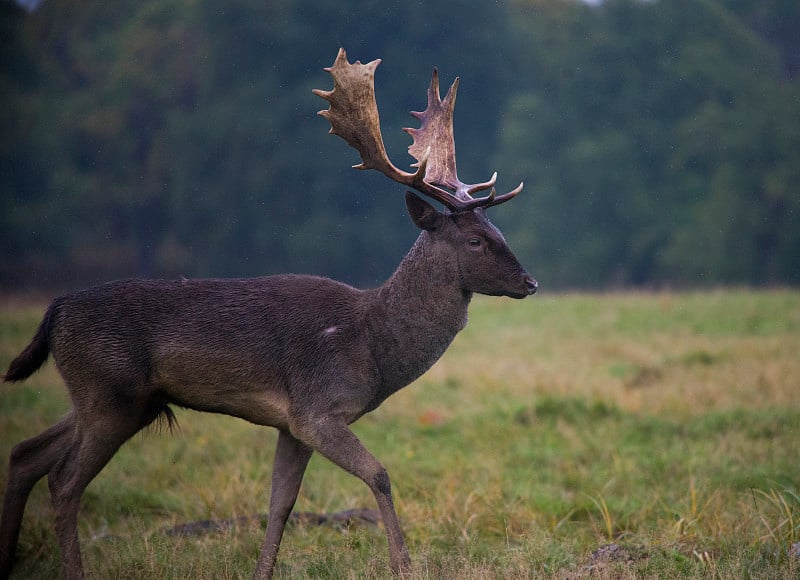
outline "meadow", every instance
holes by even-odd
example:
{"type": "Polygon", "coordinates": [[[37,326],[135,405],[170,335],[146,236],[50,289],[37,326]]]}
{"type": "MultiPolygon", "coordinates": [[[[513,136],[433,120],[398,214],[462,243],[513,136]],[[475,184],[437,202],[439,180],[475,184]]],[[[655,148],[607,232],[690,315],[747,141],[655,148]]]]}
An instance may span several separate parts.
{"type": "MultiPolygon", "coordinates": [[[[476,297],[467,327],[432,371],[354,425],[355,432],[387,467],[414,565],[412,578],[800,578],[800,510],[800,291],[721,290],[677,293],[543,294],[524,301],[476,297]]],[[[201,520],[220,520],[265,513],[276,432],[232,418],[176,410],[180,427],[173,433],[152,430],[131,439],[85,492],[80,522],[85,565],[91,578],[246,578],[251,575],[264,535],[258,517],[217,532],[178,537],[164,532],[171,527],[201,520]]],[[[277,578],[390,578],[383,527],[357,520],[350,525],[299,522],[287,527],[276,573],[277,578]]],[[[0,486],[5,486],[7,458],[14,444],[45,429],[67,411],[70,401],[52,362],[25,383],[0,385],[0,486]]],[[[13,578],[51,578],[59,575],[59,558],[46,483],[39,482],[27,506],[13,578]]],[[[295,510],[323,514],[375,506],[367,486],[317,456],[313,457],[295,510]]],[[[8,297],[0,301],[0,364],[3,368],[28,343],[46,303],[8,297]]]]}

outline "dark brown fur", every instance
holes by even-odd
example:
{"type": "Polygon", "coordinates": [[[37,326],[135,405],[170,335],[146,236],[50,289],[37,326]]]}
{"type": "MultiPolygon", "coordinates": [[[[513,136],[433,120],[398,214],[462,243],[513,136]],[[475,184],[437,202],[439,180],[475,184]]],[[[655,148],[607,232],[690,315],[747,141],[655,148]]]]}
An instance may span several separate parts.
{"type": "Polygon", "coordinates": [[[31,343],[10,365],[4,381],[22,381],[38,369],[51,353],[72,397],[73,409],[59,424],[13,448],[0,523],[0,578],[10,575],[25,503],[35,482],[48,474],[65,576],[78,579],[83,574],[76,523],[82,491],[128,438],[160,417],[174,421],[170,405],[230,415],[279,429],[267,531],[255,576],[271,577],[286,519],[294,504],[306,465],[314,450],[364,481],[375,495],[387,533],[393,571],[408,570],[409,560],[393,504],[389,477],[382,465],[362,445],[347,426],[426,371],[443,353],[467,321],[467,307],[474,292],[520,298],[536,292],[536,284],[480,209],[459,213],[441,213],[411,193],[406,198],[411,217],[423,231],[394,274],[378,289],[360,290],[326,278],[292,275],[232,280],[123,280],[58,297],[49,307],[31,343]]]}

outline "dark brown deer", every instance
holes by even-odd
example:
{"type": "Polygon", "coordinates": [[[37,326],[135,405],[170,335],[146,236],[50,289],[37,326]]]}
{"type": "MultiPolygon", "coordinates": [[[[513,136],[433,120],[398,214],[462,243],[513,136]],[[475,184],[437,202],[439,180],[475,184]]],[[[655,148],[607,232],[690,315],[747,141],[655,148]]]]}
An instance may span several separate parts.
{"type": "Polygon", "coordinates": [[[83,490],[128,438],[158,419],[175,420],[169,405],[231,415],[279,430],[273,473],[267,531],[254,576],[271,577],[287,519],[292,509],[309,459],[314,450],[365,482],[375,496],[387,534],[391,569],[399,574],[410,570],[410,561],[392,499],[388,473],[347,426],[421,375],[440,357],[467,320],[467,308],[473,292],[522,298],[535,292],[538,284],[523,268],[483,210],[513,198],[523,187],[497,197],[492,180],[476,185],[463,184],[456,175],[452,122],[457,80],[442,102],[434,69],[425,113],[411,113],[422,122],[420,129],[406,129],[414,138],[409,150],[418,161],[416,173],[401,172],[388,160],[381,136],[374,94],[374,72],[380,61],[350,64],[341,49],[330,71],[334,81],[333,91],[313,91],[331,104],[321,115],[331,121],[331,133],[341,136],[361,154],[361,169],[375,169],[446,206],[443,213],[410,192],[405,197],[410,218],[423,231],[394,274],[380,287],[364,291],[321,277],[288,275],[232,280],[131,280],[114,282],[59,297],[50,305],[31,343],[10,365],[4,381],[22,381],[33,373],[52,355],[72,397],[73,409],[56,425],[16,446],[11,453],[0,527],[0,578],[10,574],[26,500],[34,484],[47,474],[55,515],[55,526],[66,578],[80,578],[83,574],[76,523],[83,490]],[[473,198],[471,194],[492,188],[488,196],[473,198]]]}

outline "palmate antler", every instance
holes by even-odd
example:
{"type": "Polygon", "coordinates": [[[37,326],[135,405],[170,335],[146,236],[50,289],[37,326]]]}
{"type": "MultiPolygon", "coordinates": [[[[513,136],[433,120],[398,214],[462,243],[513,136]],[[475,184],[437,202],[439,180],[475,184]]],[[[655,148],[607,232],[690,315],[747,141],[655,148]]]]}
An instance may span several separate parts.
{"type": "Polygon", "coordinates": [[[340,136],[361,155],[362,163],[353,167],[360,169],[376,169],[392,179],[440,202],[454,212],[459,212],[497,205],[514,197],[523,189],[523,183],[507,194],[497,196],[494,186],[497,176],[496,172],[489,181],[477,184],[464,184],[457,177],[453,126],[453,113],[459,79],[456,79],[443,101],[440,97],[438,72],[435,68],[428,91],[428,106],[424,112],[411,112],[412,116],[420,120],[421,126],[417,129],[409,128],[403,129],[414,138],[408,152],[418,161],[413,166],[418,168],[414,174],[397,169],[388,158],[382,138],[374,88],[374,73],[381,60],[377,59],[367,64],[348,62],[345,50],[340,48],[333,66],[325,69],[334,79],[334,88],[330,91],[315,89],[313,93],[330,102],[330,108],[318,113],[331,122],[330,133],[340,136]],[[487,197],[473,198],[472,194],[492,188],[487,197]]]}

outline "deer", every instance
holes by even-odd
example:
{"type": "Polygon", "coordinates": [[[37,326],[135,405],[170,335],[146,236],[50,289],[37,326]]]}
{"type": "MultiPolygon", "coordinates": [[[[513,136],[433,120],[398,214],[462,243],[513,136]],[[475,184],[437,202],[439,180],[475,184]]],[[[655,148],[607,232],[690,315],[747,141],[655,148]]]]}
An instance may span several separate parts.
{"type": "Polygon", "coordinates": [[[27,498],[35,483],[47,474],[64,577],[72,579],[84,577],[77,527],[81,495],[125,441],[149,425],[161,423],[171,427],[177,422],[173,407],[228,415],[277,430],[266,531],[253,578],[272,578],[286,523],[294,506],[309,459],[315,451],[365,483],[374,495],[387,538],[390,570],[400,575],[410,572],[411,562],[393,501],[389,473],[348,426],[422,375],[440,358],[467,321],[468,306],[474,293],[520,299],[536,293],[539,284],[518,261],[499,230],[486,218],[486,210],[516,197],[524,184],[501,196],[495,192],[496,173],[484,183],[465,184],[457,177],[453,125],[458,77],[441,100],[437,68],[433,70],[425,112],[411,112],[421,127],[404,129],[412,138],[413,173],[400,170],[389,160],[382,138],[374,85],[375,71],[380,61],[350,63],[341,48],[332,66],[324,69],[333,76],[333,90],[312,90],[330,105],[318,114],[331,122],[330,133],[343,138],[362,158],[355,168],[376,170],[409,189],[404,196],[409,216],[421,232],[395,271],[381,286],[364,290],[324,277],[290,274],[241,279],[120,280],[63,295],[51,302],[30,344],[9,365],[4,382],[23,381],[40,368],[51,354],[71,397],[72,408],[56,425],[16,445],[11,452],[0,520],[0,579],[10,576],[27,498]],[[441,211],[422,197],[443,205],[441,211]]]}

